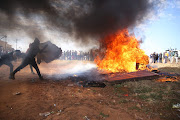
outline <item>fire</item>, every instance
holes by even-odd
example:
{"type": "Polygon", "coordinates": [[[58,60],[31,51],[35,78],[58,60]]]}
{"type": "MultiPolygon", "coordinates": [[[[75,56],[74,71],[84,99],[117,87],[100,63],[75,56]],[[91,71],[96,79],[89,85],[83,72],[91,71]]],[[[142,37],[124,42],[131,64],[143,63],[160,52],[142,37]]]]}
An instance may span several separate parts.
{"type": "Polygon", "coordinates": [[[142,49],[140,49],[140,44],[138,40],[133,35],[129,35],[128,30],[126,29],[119,31],[115,34],[108,35],[102,39],[101,45],[100,48],[101,51],[103,50],[104,51],[99,53],[101,53],[102,54],[96,57],[95,62],[100,70],[106,70],[106,71],[115,73],[116,72],[133,72],[138,70],[136,68],[137,62],[142,69],[143,69],[147,68],[143,66],[146,66],[148,63],[149,59],[148,57],[142,49]]]}

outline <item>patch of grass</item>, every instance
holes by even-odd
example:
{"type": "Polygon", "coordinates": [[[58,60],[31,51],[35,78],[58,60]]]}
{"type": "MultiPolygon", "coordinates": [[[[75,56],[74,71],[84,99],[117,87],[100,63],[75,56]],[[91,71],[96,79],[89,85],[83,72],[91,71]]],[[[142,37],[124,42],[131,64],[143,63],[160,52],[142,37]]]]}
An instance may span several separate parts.
{"type": "Polygon", "coordinates": [[[118,103],[120,104],[124,104],[130,102],[130,100],[126,99],[123,94],[127,94],[132,95],[128,98],[134,99],[134,103],[137,104],[143,104],[143,107],[134,106],[127,108],[130,110],[140,110],[148,114],[149,115],[150,113],[152,117],[158,117],[167,116],[162,119],[169,118],[169,119],[174,118],[174,114],[172,111],[172,105],[175,104],[180,103],[180,94],[176,91],[179,91],[180,86],[180,82],[157,82],[157,80],[143,80],[141,81],[126,82],[119,84],[113,86],[114,88],[115,95],[119,96],[119,100],[118,103]]]}
{"type": "Polygon", "coordinates": [[[119,88],[122,87],[122,84],[115,84],[114,86],[115,88],[119,88]]]}
{"type": "Polygon", "coordinates": [[[101,112],[99,115],[105,118],[110,116],[108,115],[107,115],[101,112]]]}
{"type": "Polygon", "coordinates": [[[144,94],[140,94],[139,96],[138,94],[138,98],[143,99],[141,100],[146,100],[150,97],[149,96],[144,94]]]}
{"type": "Polygon", "coordinates": [[[140,107],[139,109],[137,106],[133,106],[128,108],[130,110],[135,110],[140,111],[140,107]]]}
{"type": "Polygon", "coordinates": [[[116,88],[115,86],[114,91],[117,95],[119,97],[123,94],[128,94],[129,90],[128,88],[121,86],[123,87],[121,87],[116,88]]]}
{"type": "Polygon", "coordinates": [[[151,95],[150,93],[150,98],[154,99],[155,100],[162,100],[163,96],[161,95],[163,94],[153,93],[151,95]]]}
{"type": "Polygon", "coordinates": [[[158,69],[162,72],[169,72],[178,73],[179,75],[180,71],[180,68],[176,67],[163,67],[158,69]]]}
{"type": "Polygon", "coordinates": [[[135,89],[134,92],[137,93],[147,93],[152,91],[152,88],[148,87],[140,87],[139,89],[135,89]]]}
{"type": "Polygon", "coordinates": [[[130,100],[123,99],[119,101],[119,104],[124,103],[128,103],[129,101],[130,100]]]}
{"type": "Polygon", "coordinates": [[[94,93],[96,93],[96,90],[92,90],[94,89],[90,90],[94,93]]]}

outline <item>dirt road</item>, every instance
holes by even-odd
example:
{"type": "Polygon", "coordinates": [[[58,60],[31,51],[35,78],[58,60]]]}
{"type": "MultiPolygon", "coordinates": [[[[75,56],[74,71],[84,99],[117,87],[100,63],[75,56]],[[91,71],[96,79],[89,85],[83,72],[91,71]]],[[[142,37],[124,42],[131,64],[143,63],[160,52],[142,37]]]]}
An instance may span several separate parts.
{"type": "MultiPolygon", "coordinates": [[[[114,96],[114,92],[113,87],[107,86],[104,88],[86,88],[80,87],[76,85],[68,79],[59,81],[58,78],[48,77],[52,74],[61,74],[58,72],[63,72],[66,68],[71,69],[71,65],[78,64],[73,62],[71,63],[63,61],[55,61],[49,64],[41,64],[40,67],[41,72],[45,79],[46,80],[40,81],[38,78],[37,74],[31,74],[28,66],[16,74],[15,80],[8,80],[9,72],[9,68],[6,66],[2,66],[0,69],[0,120],[44,120],[42,119],[51,120],[105,120],[128,120],[143,119],[147,119],[147,115],[143,113],[127,110],[128,106],[121,106],[121,104],[118,104],[118,97],[114,96]],[[46,112],[50,112],[49,116],[42,116],[41,112],[42,113],[46,112]],[[16,95],[19,91],[20,95],[16,95]],[[57,67],[59,71],[56,69],[57,67]]],[[[15,69],[19,63],[20,62],[14,63],[15,69]]]]}

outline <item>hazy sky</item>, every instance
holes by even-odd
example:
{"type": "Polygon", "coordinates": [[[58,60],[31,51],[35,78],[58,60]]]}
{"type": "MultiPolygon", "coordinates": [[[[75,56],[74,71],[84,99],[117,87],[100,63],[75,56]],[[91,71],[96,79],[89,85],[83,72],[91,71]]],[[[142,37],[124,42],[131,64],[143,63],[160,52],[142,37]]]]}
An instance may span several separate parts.
{"type": "Polygon", "coordinates": [[[180,49],[180,0],[168,0],[168,2],[164,4],[164,8],[161,9],[157,16],[152,20],[148,22],[143,26],[142,25],[143,31],[140,36],[144,36],[144,42],[141,46],[142,49],[145,50],[146,54],[148,54],[148,55],[153,52],[157,52],[158,53],[163,52],[168,49],[170,48],[175,49],[176,47],[179,51],[180,49]]]}
{"type": "MultiPolygon", "coordinates": [[[[137,38],[142,38],[143,42],[140,47],[145,51],[147,55],[154,52],[162,52],[169,48],[173,48],[171,49],[177,48],[179,51],[180,49],[180,0],[159,0],[162,1],[161,7],[156,11],[157,13],[155,14],[153,13],[149,15],[146,21],[140,25],[134,28],[135,33],[137,38]]],[[[54,43],[60,47],[64,50],[73,49],[81,50],[94,47],[95,46],[99,44],[93,42],[90,46],[86,45],[81,45],[80,43],[74,42],[72,41],[75,41],[73,37],[74,36],[69,36],[69,34],[64,33],[60,33],[57,31],[49,31],[43,26],[42,25],[39,29],[38,27],[39,31],[44,31],[47,38],[41,41],[45,41],[50,40],[54,43]],[[93,44],[94,46],[91,45],[93,44]]],[[[17,44],[17,48],[25,52],[29,45],[29,43],[33,41],[33,39],[28,37],[24,31],[20,29],[16,30],[12,31],[12,33],[6,35],[8,36],[7,40],[15,49],[16,47],[16,39],[18,40],[17,44]]],[[[26,21],[24,23],[25,25],[27,21],[29,20],[21,18],[26,21]]]]}

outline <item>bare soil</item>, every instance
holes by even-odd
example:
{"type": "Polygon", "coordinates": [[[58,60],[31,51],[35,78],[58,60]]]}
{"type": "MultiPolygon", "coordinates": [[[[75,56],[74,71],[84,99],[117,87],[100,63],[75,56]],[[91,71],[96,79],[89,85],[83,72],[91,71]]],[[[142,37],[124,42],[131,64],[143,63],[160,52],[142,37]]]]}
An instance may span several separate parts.
{"type": "MultiPolygon", "coordinates": [[[[9,80],[9,67],[3,65],[0,69],[0,120],[56,120],[144,120],[159,120],[161,119],[160,115],[151,115],[140,110],[141,108],[138,103],[138,99],[132,97],[125,93],[120,96],[117,96],[116,89],[114,86],[108,85],[105,88],[91,87],[84,88],[77,85],[67,78],[67,79],[60,80],[57,76],[55,77],[51,75],[64,74],[65,70],[72,69],[72,66],[77,65],[78,61],[62,61],[58,60],[48,64],[42,63],[39,67],[41,72],[45,80],[39,80],[37,74],[31,74],[29,66],[28,66],[16,74],[15,80],[9,80]],[[49,112],[51,113],[47,116],[41,116],[40,113],[49,112]],[[124,99],[128,99],[129,102],[125,104],[122,104],[124,99]],[[20,94],[17,93],[20,92],[20,94]]],[[[14,68],[15,68],[21,63],[19,62],[13,62],[14,68]]],[[[82,64],[86,64],[89,62],[85,62],[82,64]]],[[[125,87],[123,91],[127,91],[125,87]]]]}

